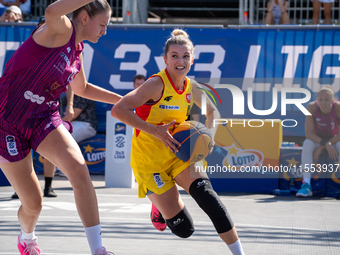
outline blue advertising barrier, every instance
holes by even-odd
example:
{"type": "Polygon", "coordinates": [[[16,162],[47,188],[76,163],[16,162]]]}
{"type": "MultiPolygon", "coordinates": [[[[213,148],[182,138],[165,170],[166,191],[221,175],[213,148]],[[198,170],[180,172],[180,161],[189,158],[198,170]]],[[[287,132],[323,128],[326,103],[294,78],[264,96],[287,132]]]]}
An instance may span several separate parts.
{"type": "MultiPolygon", "coordinates": [[[[339,98],[340,92],[339,82],[335,79],[340,78],[340,30],[334,27],[312,27],[291,26],[267,29],[219,28],[199,27],[184,27],[188,33],[195,46],[195,61],[188,76],[216,87],[215,84],[228,84],[240,88],[244,111],[239,113],[234,104],[234,96],[228,88],[216,88],[222,99],[223,105],[217,104],[223,118],[270,119],[283,119],[283,136],[304,136],[304,126],[305,114],[301,109],[307,106],[308,102],[314,100],[321,85],[331,85],[339,98]],[[261,116],[254,110],[269,110],[261,116]],[[286,101],[281,110],[282,98],[286,101]],[[284,87],[285,93],[281,92],[284,87]],[[298,103],[299,98],[302,103],[298,103]]],[[[132,81],[135,74],[143,74],[149,77],[164,68],[163,51],[164,44],[174,27],[168,26],[139,26],[109,25],[106,34],[96,44],[85,42],[84,57],[84,67],[86,76],[89,82],[123,95],[133,89],[132,81]]],[[[30,34],[36,24],[21,24],[13,26],[0,24],[0,76],[4,70],[5,64],[19,46],[30,34]]]]}
{"type": "MultiPolygon", "coordinates": [[[[340,31],[337,27],[293,26],[284,26],[268,28],[255,27],[251,29],[240,27],[229,28],[198,26],[188,27],[184,26],[194,44],[195,50],[195,59],[188,76],[215,88],[218,95],[222,100],[216,104],[221,114],[221,118],[270,119],[280,119],[283,127],[283,136],[304,137],[305,108],[309,102],[314,100],[321,85],[331,85],[335,93],[335,97],[340,98],[340,87],[338,78],[340,77],[340,31]]],[[[85,42],[83,62],[87,81],[119,94],[124,95],[133,89],[132,79],[137,74],[144,74],[147,78],[165,67],[163,56],[164,44],[173,29],[180,26],[147,25],[143,26],[109,25],[106,34],[96,44],[85,42]]],[[[27,24],[23,23],[14,25],[0,24],[0,76],[2,75],[6,63],[24,40],[28,37],[35,27],[35,23],[27,24]]],[[[337,183],[333,183],[330,187],[337,188],[337,183]]],[[[105,106],[97,108],[105,109],[105,106]]]]}
{"type": "MultiPolygon", "coordinates": [[[[99,134],[95,136],[82,141],[78,144],[84,157],[86,163],[90,174],[105,174],[105,157],[106,159],[105,135],[99,134]]],[[[43,162],[44,158],[40,154],[36,152],[35,155],[34,167],[36,173],[42,174],[44,173],[43,162]]]]}
{"type": "Polygon", "coordinates": [[[10,184],[5,175],[4,174],[0,168],[0,186],[10,186],[10,184]]]}
{"type": "MultiPolygon", "coordinates": [[[[311,168],[312,172],[311,179],[311,184],[313,192],[313,195],[320,196],[338,197],[340,193],[340,171],[339,164],[338,160],[335,161],[328,157],[327,151],[324,151],[319,158],[317,162],[320,165],[319,168],[315,167],[315,170],[311,168]]],[[[281,148],[280,157],[280,165],[287,166],[288,171],[280,173],[280,190],[291,190],[291,193],[294,194],[299,190],[302,184],[302,172],[301,159],[302,147],[298,147],[296,148],[281,148]]]]}
{"type": "Polygon", "coordinates": [[[328,165],[333,164],[334,166],[334,171],[330,172],[327,172],[327,181],[326,186],[327,192],[327,196],[334,197],[338,197],[340,194],[340,177],[339,160],[333,160],[329,158],[328,157],[327,162],[328,165]]]}

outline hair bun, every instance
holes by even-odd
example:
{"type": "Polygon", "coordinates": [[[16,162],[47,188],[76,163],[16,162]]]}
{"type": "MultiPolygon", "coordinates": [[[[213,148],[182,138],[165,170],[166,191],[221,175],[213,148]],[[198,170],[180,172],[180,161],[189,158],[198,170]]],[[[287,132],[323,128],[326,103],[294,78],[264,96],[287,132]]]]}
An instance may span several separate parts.
{"type": "Polygon", "coordinates": [[[172,31],[171,35],[172,37],[181,36],[188,38],[189,38],[189,36],[184,30],[180,29],[176,29],[172,31]]]}

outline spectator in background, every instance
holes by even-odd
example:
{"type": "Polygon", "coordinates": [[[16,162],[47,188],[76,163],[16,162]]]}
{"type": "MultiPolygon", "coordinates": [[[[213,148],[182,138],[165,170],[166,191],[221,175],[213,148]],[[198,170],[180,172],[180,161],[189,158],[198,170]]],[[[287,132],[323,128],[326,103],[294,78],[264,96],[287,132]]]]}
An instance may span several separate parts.
{"type": "Polygon", "coordinates": [[[270,0],[267,4],[267,12],[265,20],[265,23],[269,25],[288,24],[289,24],[289,19],[287,11],[289,6],[289,2],[284,0],[270,0]]]}
{"type": "Polygon", "coordinates": [[[5,7],[9,7],[14,5],[15,6],[19,7],[21,2],[21,0],[0,0],[0,3],[5,7]]]}
{"type": "Polygon", "coordinates": [[[199,122],[200,120],[200,109],[194,102],[190,111],[190,114],[187,119],[189,122],[190,120],[199,122]]]}
{"type": "Polygon", "coordinates": [[[141,74],[137,74],[137,76],[136,74],[133,81],[133,85],[134,89],[136,89],[146,81],[146,77],[145,76],[141,74]]]}
{"type": "Polygon", "coordinates": [[[339,130],[340,106],[340,102],[335,99],[333,89],[329,86],[323,86],[319,91],[316,100],[308,104],[307,109],[312,115],[306,116],[305,127],[305,131],[306,139],[303,144],[301,159],[301,163],[303,172],[303,184],[300,189],[296,194],[296,196],[303,197],[308,197],[313,195],[311,184],[311,172],[308,170],[315,171],[315,166],[312,164],[316,164],[323,150],[327,150],[328,155],[332,160],[339,159],[340,153],[340,134],[339,130]]]}
{"type": "MultiPolygon", "coordinates": [[[[97,130],[98,122],[96,114],[96,106],[94,101],[75,95],[73,95],[73,109],[74,113],[73,115],[65,115],[62,120],[71,122],[73,130],[71,134],[77,143],[94,136],[97,134],[97,130]]],[[[44,197],[55,197],[57,196],[51,186],[51,183],[55,173],[61,176],[66,176],[58,168],[56,171],[56,168],[51,162],[44,158],[44,170],[45,182],[44,197]]],[[[72,98],[72,97],[63,97],[61,101],[61,105],[67,105],[68,98],[72,98]]]]}
{"type": "Polygon", "coordinates": [[[31,11],[31,0],[21,0],[20,3],[19,9],[20,8],[22,12],[22,14],[23,20],[26,21],[30,20],[31,16],[30,17],[31,11]]]}
{"type": "Polygon", "coordinates": [[[321,7],[322,4],[324,8],[323,14],[324,12],[325,20],[325,24],[331,24],[331,11],[334,0],[312,0],[313,4],[313,13],[312,24],[318,24],[319,22],[319,18],[321,7]]]}
{"type": "Polygon", "coordinates": [[[20,0],[0,0],[0,14],[1,16],[4,12],[6,7],[9,7],[13,5],[19,7],[20,5],[20,0]]]}
{"type": "MultiPolygon", "coordinates": [[[[71,122],[73,129],[72,135],[76,141],[78,143],[84,140],[94,136],[97,134],[97,130],[98,122],[96,114],[96,106],[94,101],[81,97],[74,94],[73,103],[74,114],[71,119],[66,119],[71,122]]],[[[67,98],[65,96],[62,100],[62,105],[66,105],[67,98]]]]}
{"type": "Polygon", "coordinates": [[[19,7],[18,7],[14,5],[11,6],[6,8],[3,14],[1,15],[0,20],[2,22],[21,22],[22,20],[22,13],[19,7]]]}

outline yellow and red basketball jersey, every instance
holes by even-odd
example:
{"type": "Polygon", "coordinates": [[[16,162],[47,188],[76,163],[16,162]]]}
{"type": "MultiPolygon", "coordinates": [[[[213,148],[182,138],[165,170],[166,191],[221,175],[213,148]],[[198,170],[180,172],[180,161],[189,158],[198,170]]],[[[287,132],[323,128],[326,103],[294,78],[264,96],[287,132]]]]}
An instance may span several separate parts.
{"type": "MultiPolygon", "coordinates": [[[[185,78],[185,85],[183,91],[178,91],[172,81],[166,69],[151,77],[157,76],[162,79],[164,89],[161,97],[158,101],[151,104],[147,103],[137,108],[136,109],[136,114],[145,121],[153,125],[161,125],[169,123],[174,120],[176,120],[176,124],[169,130],[170,134],[174,128],[180,123],[184,122],[188,117],[192,103],[191,96],[191,88],[190,79],[185,78]]],[[[131,166],[136,171],[157,173],[163,171],[171,166],[176,158],[175,154],[168,148],[157,138],[145,132],[136,129],[132,138],[131,157],[131,166]]]]}

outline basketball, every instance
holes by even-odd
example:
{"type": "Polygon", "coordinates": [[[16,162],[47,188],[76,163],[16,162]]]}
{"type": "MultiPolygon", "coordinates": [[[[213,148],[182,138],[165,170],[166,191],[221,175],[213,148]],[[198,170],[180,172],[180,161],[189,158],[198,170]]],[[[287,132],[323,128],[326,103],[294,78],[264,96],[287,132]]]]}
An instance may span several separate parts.
{"type": "Polygon", "coordinates": [[[197,162],[203,159],[209,155],[212,147],[213,146],[213,142],[211,134],[204,124],[194,121],[185,121],[175,128],[172,134],[173,138],[177,140],[182,145],[177,147],[179,151],[175,153],[178,158],[185,162],[189,161],[189,160],[193,163],[197,162]]]}

